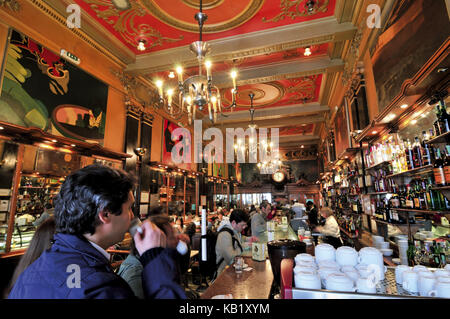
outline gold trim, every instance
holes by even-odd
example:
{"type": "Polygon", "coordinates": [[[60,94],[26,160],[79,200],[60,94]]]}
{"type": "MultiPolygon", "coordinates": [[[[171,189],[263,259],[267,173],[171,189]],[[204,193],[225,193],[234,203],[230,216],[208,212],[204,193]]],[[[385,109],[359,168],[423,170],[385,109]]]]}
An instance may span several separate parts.
{"type": "MultiPolygon", "coordinates": [[[[222,4],[225,0],[213,0],[212,3],[202,4],[204,10],[205,9],[212,9],[222,4]]],[[[198,1],[190,0],[181,0],[184,4],[195,9],[199,9],[199,5],[198,1]]]]}
{"type": "MultiPolygon", "coordinates": [[[[225,61],[250,57],[270,54],[280,52],[287,50],[300,48],[309,45],[317,45],[330,42],[334,42],[335,38],[335,34],[323,36],[316,38],[290,42],[266,47],[255,48],[227,54],[217,55],[211,57],[212,62],[217,61],[225,61]]],[[[141,73],[150,74],[169,70],[174,68],[174,64],[168,64],[146,69],[141,69],[135,72],[141,73]]],[[[198,66],[198,61],[195,59],[183,62],[184,67],[186,68],[198,66]]]]}
{"type": "Polygon", "coordinates": [[[15,12],[19,12],[21,8],[20,4],[18,1],[14,0],[0,0],[0,7],[8,8],[13,11],[15,12]]]}
{"type": "MultiPolygon", "coordinates": [[[[265,0],[254,0],[250,1],[248,6],[243,12],[233,19],[228,21],[217,24],[211,24],[203,26],[203,33],[214,33],[226,31],[237,27],[241,25],[251,19],[259,10],[262,6],[265,0]]],[[[158,6],[154,2],[150,0],[141,0],[142,4],[145,6],[149,13],[159,20],[177,29],[189,32],[198,33],[198,25],[193,23],[187,23],[168,15],[158,6]]]]}
{"type": "MultiPolygon", "coordinates": [[[[112,61],[120,66],[126,65],[121,61],[117,57],[110,53],[110,51],[97,44],[97,42],[84,32],[77,28],[72,28],[69,30],[82,40],[112,60],[112,61]]],[[[66,21],[66,17],[63,16],[44,2],[45,1],[39,0],[30,0],[31,3],[45,14],[60,24],[67,28],[66,21]]]]}
{"type": "MultiPolygon", "coordinates": [[[[264,83],[264,84],[272,86],[276,88],[279,92],[278,96],[271,100],[266,103],[262,104],[254,105],[255,110],[256,109],[270,105],[278,102],[284,97],[285,91],[284,86],[276,82],[271,82],[269,83],[264,83]]],[[[250,108],[251,104],[239,104],[239,107],[246,108],[250,108]]],[[[221,94],[224,101],[231,104],[231,101],[224,96],[223,91],[221,94]]],[[[239,87],[238,90],[239,92],[239,87]]]]}
{"type": "Polygon", "coordinates": [[[328,11],[329,0],[325,0],[325,2],[319,7],[315,9],[313,13],[308,13],[304,5],[303,6],[303,11],[299,10],[301,2],[305,2],[305,0],[280,0],[280,7],[281,11],[278,15],[273,18],[269,20],[265,17],[261,20],[266,23],[269,22],[277,22],[283,20],[287,17],[291,18],[293,20],[299,17],[312,16],[319,13],[328,11]]]}

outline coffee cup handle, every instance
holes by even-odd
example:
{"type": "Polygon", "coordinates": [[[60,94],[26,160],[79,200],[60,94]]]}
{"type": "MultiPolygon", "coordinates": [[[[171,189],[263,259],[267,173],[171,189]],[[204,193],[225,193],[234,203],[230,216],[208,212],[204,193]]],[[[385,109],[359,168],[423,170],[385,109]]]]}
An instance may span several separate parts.
{"type": "Polygon", "coordinates": [[[387,266],[384,266],[384,273],[388,272],[387,271],[387,266]]]}
{"type": "Polygon", "coordinates": [[[436,297],[437,293],[437,290],[431,290],[430,292],[429,290],[428,296],[431,297],[436,297]]]}

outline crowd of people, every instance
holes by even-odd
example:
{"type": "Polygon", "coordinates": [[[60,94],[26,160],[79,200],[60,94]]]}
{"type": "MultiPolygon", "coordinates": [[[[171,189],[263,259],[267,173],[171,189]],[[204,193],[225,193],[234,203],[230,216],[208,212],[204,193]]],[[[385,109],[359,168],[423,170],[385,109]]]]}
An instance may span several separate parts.
{"type": "MultiPolygon", "coordinates": [[[[190,263],[190,249],[201,249],[195,246],[195,238],[200,239],[200,217],[189,214],[185,220],[178,214],[169,215],[163,207],[154,207],[142,225],[142,232],[138,232],[132,237],[130,251],[117,270],[110,267],[111,256],[106,250],[123,241],[134,216],[132,209],[134,203],[133,190],[136,181],[126,172],[99,165],[90,165],[67,177],[54,201],[54,207],[47,207],[46,213],[37,224],[37,229],[28,249],[22,257],[15,270],[5,296],[12,299],[29,298],[168,298],[188,298],[183,282],[190,263]]],[[[274,219],[279,211],[292,222],[300,219],[308,230],[323,233],[325,241],[337,247],[342,244],[338,225],[330,208],[320,208],[320,214],[312,201],[307,201],[306,205],[294,201],[289,205],[275,205],[265,201],[258,206],[252,205],[244,209],[234,208],[228,210],[220,205],[207,224],[208,233],[212,235],[212,255],[214,272],[213,279],[234,262],[235,257],[242,254],[244,243],[254,243],[266,230],[266,222],[274,219]]]]}

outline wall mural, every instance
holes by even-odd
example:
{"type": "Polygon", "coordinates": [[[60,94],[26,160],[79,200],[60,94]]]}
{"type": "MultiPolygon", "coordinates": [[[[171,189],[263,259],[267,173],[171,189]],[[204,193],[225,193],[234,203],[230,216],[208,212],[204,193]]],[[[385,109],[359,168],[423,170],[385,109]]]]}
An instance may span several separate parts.
{"type": "Polygon", "coordinates": [[[54,135],[67,137],[103,145],[106,117],[108,86],[72,64],[64,60],[58,55],[45,48],[19,32],[13,30],[7,52],[3,83],[0,99],[0,120],[25,127],[36,127],[54,135]]]}

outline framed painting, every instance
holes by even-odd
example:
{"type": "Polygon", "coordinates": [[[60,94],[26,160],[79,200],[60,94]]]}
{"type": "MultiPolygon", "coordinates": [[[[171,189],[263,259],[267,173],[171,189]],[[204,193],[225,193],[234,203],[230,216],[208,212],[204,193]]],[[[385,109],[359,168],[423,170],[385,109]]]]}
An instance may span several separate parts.
{"type": "Polygon", "coordinates": [[[54,135],[67,137],[98,144],[103,145],[106,117],[108,86],[75,65],[68,62],[53,52],[23,34],[16,31],[12,31],[7,50],[5,68],[3,75],[3,82],[0,95],[0,120],[25,127],[36,127],[54,135]]]}

